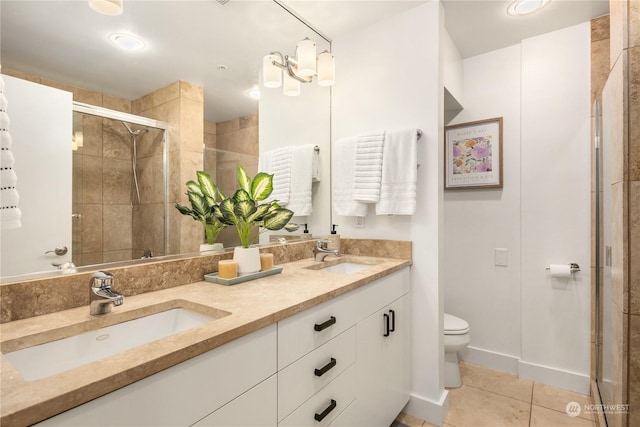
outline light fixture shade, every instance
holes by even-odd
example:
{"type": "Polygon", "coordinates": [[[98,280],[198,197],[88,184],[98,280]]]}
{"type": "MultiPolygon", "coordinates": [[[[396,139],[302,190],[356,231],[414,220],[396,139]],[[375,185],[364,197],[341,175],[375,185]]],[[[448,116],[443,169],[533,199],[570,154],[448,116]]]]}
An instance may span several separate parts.
{"type": "Polygon", "coordinates": [[[77,147],[83,147],[83,132],[81,131],[75,131],[74,134],[73,139],[77,147]]]}
{"type": "Polygon", "coordinates": [[[332,86],[335,81],[335,60],[334,56],[329,52],[325,50],[318,57],[318,68],[317,72],[318,76],[318,85],[323,86],[332,86]]]}
{"type": "Polygon", "coordinates": [[[297,75],[305,77],[311,77],[315,75],[316,71],[316,43],[308,38],[306,38],[297,44],[296,61],[297,59],[297,75]]]}
{"type": "Polygon", "coordinates": [[[123,0],[89,0],[88,2],[91,8],[96,11],[103,14],[112,16],[116,16],[122,14],[123,10],[123,0]]]}
{"type": "Polygon", "coordinates": [[[266,55],[263,59],[263,82],[264,86],[271,88],[276,88],[282,86],[282,74],[281,69],[274,65],[273,66],[273,61],[277,61],[280,59],[279,56],[270,54],[271,55],[266,55]]]}
{"type": "Polygon", "coordinates": [[[284,95],[289,96],[296,96],[300,95],[301,82],[293,78],[287,73],[285,71],[284,76],[284,82],[283,89],[284,95]]]}

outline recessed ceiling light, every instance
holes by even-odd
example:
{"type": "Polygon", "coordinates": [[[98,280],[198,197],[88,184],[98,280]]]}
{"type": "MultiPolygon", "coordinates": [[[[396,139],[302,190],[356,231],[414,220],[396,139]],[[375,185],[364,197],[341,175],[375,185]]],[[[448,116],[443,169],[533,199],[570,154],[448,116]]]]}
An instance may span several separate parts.
{"type": "Polygon", "coordinates": [[[527,15],[535,12],[539,10],[547,4],[548,4],[550,0],[516,0],[511,3],[508,8],[507,12],[509,15],[516,16],[527,15]]]}
{"type": "Polygon", "coordinates": [[[122,14],[123,10],[123,0],[89,0],[89,4],[92,9],[98,12],[106,15],[115,16],[122,14]]]}
{"type": "Polygon", "coordinates": [[[118,33],[113,33],[109,35],[109,39],[115,44],[122,49],[130,51],[139,50],[144,48],[145,44],[143,40],[137,37],[130,34],[118,33]]]}

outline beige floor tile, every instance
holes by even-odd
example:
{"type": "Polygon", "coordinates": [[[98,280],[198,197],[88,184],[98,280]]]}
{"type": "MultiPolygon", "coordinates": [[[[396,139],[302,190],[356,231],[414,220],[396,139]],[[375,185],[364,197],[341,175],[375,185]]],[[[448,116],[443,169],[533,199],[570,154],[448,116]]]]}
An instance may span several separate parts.
{"type": "MultiPolygon", "coordinates": [[[[589,397],[584,395],[560,389],[539,383],[535,383],[533,389],[533,397],[532,404],[536,405],[563,413],[565,412],[566,406],[569,402],[575,402],[579,404],[582,409],[584,409],[585,405],[590,403],[589,397]]],[[[578,417],[592,421],[594,420],[594,415],[583,410],[578,417]]]]}
{"type": "Polygon", "coordinates": [[[423,427],[424,421],[416,417],[404,413],[400,413],[396,419],[396,421],[397,421],[410,427],[423,427]]]}
{"type": "Polygon", "coordinates": [[[529,380],[525,380],[509,374],[493,370],[465,362],[461,362],[460,366],[463,384],[509,397],[530,403],[532,398],[533,382],[529,380]]]}
{"type": "Polygon", "coordinates": [[[533,404],[531,412],[531,418],[530,427],[595,427],[595,422],[578,417],[571,417],[564,412],[561,412],[534,405],[533,404]]]}
{"type": "Polygon", "coordinates": [[[449,414],[444,422],[456,427],[514,427],[518,426],[529,427],[530,404],[519,400],[499,395],[495,393],[463,385],[459,388],[450,390],[449,414]]]}

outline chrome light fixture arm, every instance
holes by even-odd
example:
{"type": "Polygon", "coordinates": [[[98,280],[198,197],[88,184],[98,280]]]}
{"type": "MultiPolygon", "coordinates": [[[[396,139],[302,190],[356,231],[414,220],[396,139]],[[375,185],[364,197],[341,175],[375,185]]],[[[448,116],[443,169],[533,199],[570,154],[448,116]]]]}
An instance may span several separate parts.
{"type": "Polygon", "coordinates": [[[271,55],[278,55],[281,59],[281,63],[274,60],[272,63],[275,66],[283,70],[286,70],[289,76],[298,81],[302,83],[309,83],[312,81],[312,77],[302,77],[297,75],[294,68],[297,68],[297,61],[287,55],[282,56],[282,53],[275,51],[277,52],[270,52],[271,55]]]}

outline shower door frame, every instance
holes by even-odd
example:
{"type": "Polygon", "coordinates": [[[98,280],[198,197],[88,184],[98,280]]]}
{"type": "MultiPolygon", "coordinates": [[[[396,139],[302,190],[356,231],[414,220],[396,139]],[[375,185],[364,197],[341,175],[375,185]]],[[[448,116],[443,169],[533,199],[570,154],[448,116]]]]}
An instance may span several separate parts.
{"type": "Polygon", "coordinates": [[[122,121],[142,126],[155,128],[163,130],[163,159],[162,159],[163,173],[164,224],[163,225],[164,231],[163,242],[164,254],[168,256],[168,234],[169,230],[168,219],[168,208],[167,204],[168,198],[168,152],[169,138],[168,133],[169,125],[168,123],[145,117],[84,103],[73,101],[73,111],[87,114],[99,117],[122,121]]]}

